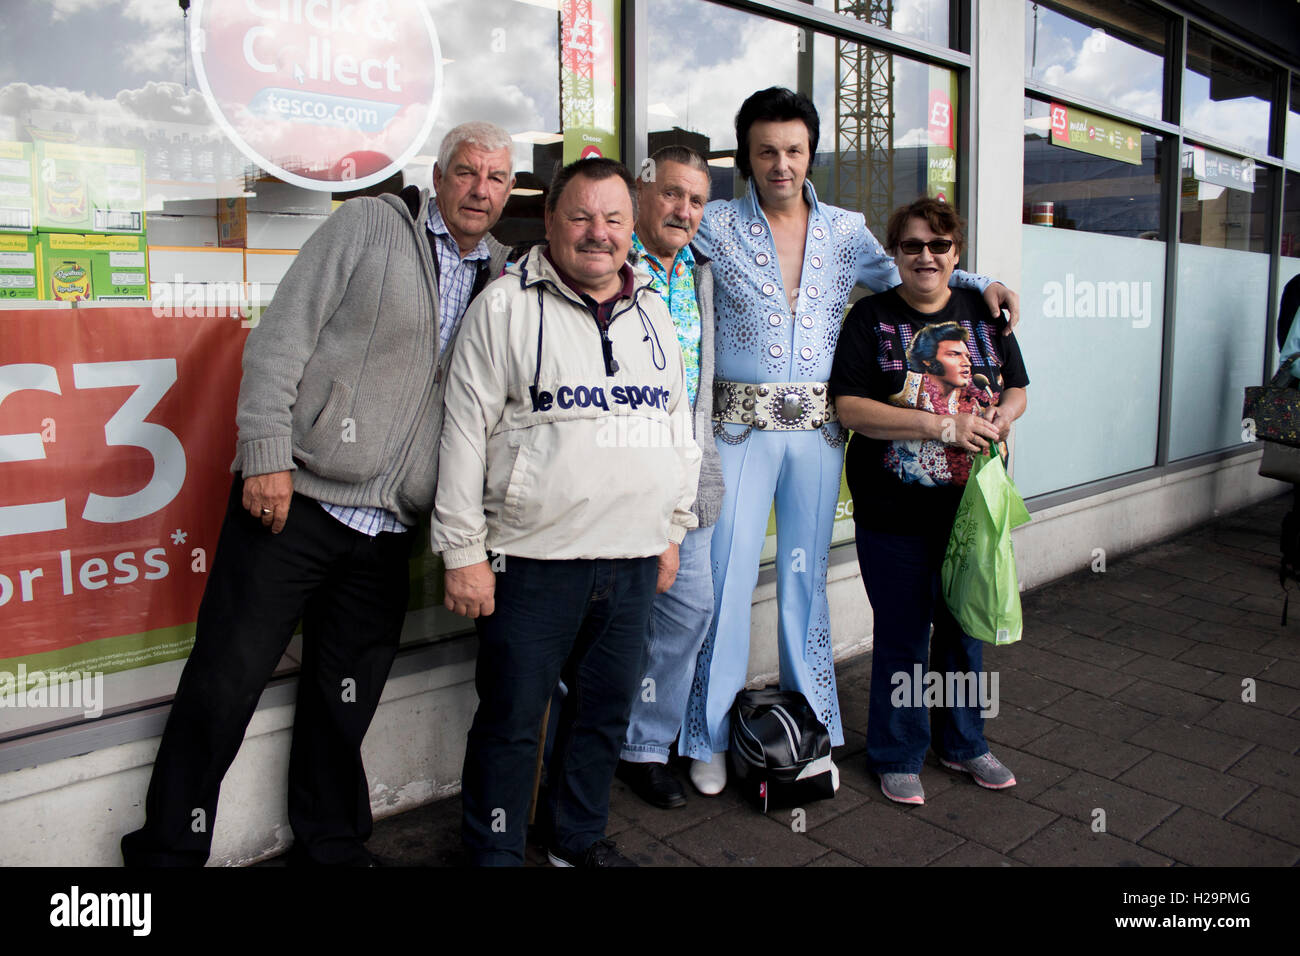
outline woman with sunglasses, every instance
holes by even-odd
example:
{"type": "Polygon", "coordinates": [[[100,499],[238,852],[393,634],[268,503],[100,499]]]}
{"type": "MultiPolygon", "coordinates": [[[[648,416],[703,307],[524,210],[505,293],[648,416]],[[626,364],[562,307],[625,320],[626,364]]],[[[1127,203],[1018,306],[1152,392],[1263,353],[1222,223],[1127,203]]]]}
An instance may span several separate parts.
{"type": "Polygon", "coordinates": [[[855,502],[856,543],[862,576],[874,614],[873,658],[867,741],[868,768],[880,777],[883,794],[898,803],[923,804],[920,770],[930,745],[945,768],[971,774],[977,784],[995,790],[1015,785],[1015,776],[990,753],[983,734],[983,709],[990,701],[967,691],[988,686],[982,675],[982,645],[960,629],[942,600],[940,578],[942,559],[973,456],[1006,439],[1012,424],[1026,409],[1028,379],[1017,342],[993,320],[979,293],[947,285],[962,250],[964,222],[950,205],[927,197],[895,211],[888,222],[886,248],[894,255],[902,285],[859,301],[849,313],[840,334],[829,383],[841,422],[854,432],[846,454],[847,481],[855,502]]]}

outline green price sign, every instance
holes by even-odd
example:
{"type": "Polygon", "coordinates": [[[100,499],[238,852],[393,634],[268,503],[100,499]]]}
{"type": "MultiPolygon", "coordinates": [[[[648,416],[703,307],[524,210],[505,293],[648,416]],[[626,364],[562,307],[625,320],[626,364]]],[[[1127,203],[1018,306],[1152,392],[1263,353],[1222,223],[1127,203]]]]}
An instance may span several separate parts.
{"type": "Polygon", "coordinates": [[[1051,107],[1051,140],[1054,144],[1070,149],[1117,160],[1134,165],[1141,165],[1141,129],[1075,108],[1053,103],[1051,107]]]}

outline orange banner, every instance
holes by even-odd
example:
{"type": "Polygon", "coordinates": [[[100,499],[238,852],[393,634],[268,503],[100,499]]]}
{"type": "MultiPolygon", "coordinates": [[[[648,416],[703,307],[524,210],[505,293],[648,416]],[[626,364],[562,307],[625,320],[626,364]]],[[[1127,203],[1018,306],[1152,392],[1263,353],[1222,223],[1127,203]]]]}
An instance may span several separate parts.
{"type": "Polygon", "coordinates": [[[224,512],[235,442],[234,416],[245,330],[237,318],[157,315],[151,307],[0,312],[4,346],[0,361],[0,664],[27,663],[106,673],[185,656],[224,512]]]}

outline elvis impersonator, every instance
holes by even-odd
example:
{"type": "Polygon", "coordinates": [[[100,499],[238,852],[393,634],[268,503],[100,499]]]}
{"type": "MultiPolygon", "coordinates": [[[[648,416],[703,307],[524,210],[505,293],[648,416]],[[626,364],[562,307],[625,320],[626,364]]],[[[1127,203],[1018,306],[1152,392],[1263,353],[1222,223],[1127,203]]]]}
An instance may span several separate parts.
{"type": "MultiPolygon", "coordinates": [[[[826,389],[848,296],[856,283],[880,292],[900,283],[897,267],[866,226],[863,214],[820,203],[807,175],[819,141],[819,116],[807,96],[774,86],[751,95],[736,114],[737,166],[750,185],[743,196],[707,205],[695,246],[715,263],[715,423],[726,493],[711,544],[716,604],[712,627],[701,649],[683,727],[681,751],[692,758],[691,780],[702,794],[717,794],[725,787],[730,707],[746,681],[752,596],[774,496],[777,528],[778,639],[782,689],[801,691],[827,728],[836,747],[844,743],[835,683],[826,584],[829,549],[841,481],[844,436],[826,389]]],[[[990,279],[955,271],[951,284],[981,290],[994,316],[1005,305],[1017,321],[1018,295],[990,279]]]]}

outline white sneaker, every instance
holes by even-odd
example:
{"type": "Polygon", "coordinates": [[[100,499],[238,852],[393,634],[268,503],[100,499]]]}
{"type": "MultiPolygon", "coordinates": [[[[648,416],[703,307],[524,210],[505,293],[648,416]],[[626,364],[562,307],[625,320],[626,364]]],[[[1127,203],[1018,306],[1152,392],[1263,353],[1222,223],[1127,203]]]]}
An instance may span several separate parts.
{"type": "Polygon", "coordinates": [[[831,761],[831,775],[833,790],[833,792],[837,792],[840,787],[840,774],[837,766],[831,761]]]}
{"type": "Polygon", "coordinates": [[[726,784],[727,772],[726,766],[727,756],[726,751],[713,754],[710,761],[693,760],[689,772],[690,779],[695,788],[703,795],[708,796],[716,795],[722,792],[726,784]]]}

